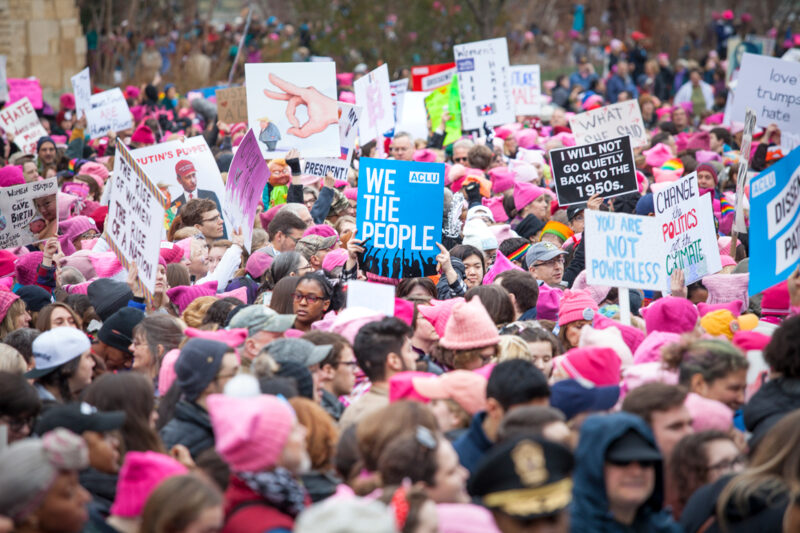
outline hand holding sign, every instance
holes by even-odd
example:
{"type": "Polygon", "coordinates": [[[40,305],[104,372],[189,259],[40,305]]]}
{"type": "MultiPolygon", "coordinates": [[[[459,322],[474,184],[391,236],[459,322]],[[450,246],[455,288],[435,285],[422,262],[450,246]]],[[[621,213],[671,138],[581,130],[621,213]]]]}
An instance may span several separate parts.
{"type": "Polygon", "coordinates": [[[264,93],[268,98],[287,101],[286,116],[293,127],[288,129],[286,133],[302,138],[307,138],[326,129],[329,125],[338,123],[338,106],[335,100],[322,94],[314,87],[301,88],[270,73],[268,81],[286,93],[279,93],[263,89],[264,93]],[[295,114],[298,107],[302,105],[308,108],[308,121],[301,126],[295,114]]]}

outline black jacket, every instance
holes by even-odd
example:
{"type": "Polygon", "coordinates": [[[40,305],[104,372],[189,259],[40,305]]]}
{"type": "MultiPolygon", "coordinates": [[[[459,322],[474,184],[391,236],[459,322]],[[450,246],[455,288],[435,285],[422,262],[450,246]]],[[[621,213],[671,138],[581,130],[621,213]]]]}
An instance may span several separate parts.
{"type": "Polygon", "coordinates": [[[181,400],[176,406],[174,416],[159,432],[167,451],[177,444],[181,444],[187,447],[194,459],[202,452],[214,446],[214,436],[208,412],[196,403],[181,400]]]}
{"type": "Polygon", "coordinates": [[[761,439],[776,422],[791,411],[800,408],[800,379],[784,378],[777,378],[764,383],[761,387],[745,406],[743,410],[744,423],[747,430],[752,433],[749,443],[752,448],[756,446],[761,439]]]}

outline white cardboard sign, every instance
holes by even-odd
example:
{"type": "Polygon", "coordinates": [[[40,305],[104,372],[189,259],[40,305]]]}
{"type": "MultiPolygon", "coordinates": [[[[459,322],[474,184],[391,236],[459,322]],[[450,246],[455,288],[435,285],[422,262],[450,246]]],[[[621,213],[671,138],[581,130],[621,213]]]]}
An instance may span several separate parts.
{"type": "Polygon", "coordinates": [[[14,143],[19,147],[21,151],[27,154],[36,154],[36,147],[38,139],[47,135],[37,115],[33,106],[27,97],[23,97],[0,111],[0,125],[4,130],[13,132],[14,138],[14,143]]]}
{"type": "Polygon", "coordinates": [[[86,113],[88,132],[91,139],[95,139],[107,135],[110,131],[117,132],[134,128],[133,118],[124,96],[120,88],[116,87],[98,94],[90,95],[90,108],[86,113]]]}
{"type": "Polygon", "coordinates": [[[77,74],[71,77],[71,82],[75,100],[75,109],[76,117],[79,118],[91,108],[91,91],[90,70],[88,66],[77,74]]]}
{"type": "Polygon", "coordinates": [[[515,115],[538,115],[541,110],[541,90],[540,69],[539,65],[516,65],[510,67],[511,85],[511,90],[514,103],[515,115]]]}
{"type": "Polygon", "coordinates": [[[354,82],[354,88],[356,103],[363,108],[359,129],[359,139],[362,144],[378,138],[383,134],[393,129],[395,124],[394,113],[387,65],[384,64],[354,82]]]}
{"type": "Polygon", "coordinates": [[[649,141],[642,117],[639,105],[636,99],[613,104],[589,111],[576,114],[569,119],[570,127],[575,135],[576,145],[582,145],[626,135],[630,136],[632,145],[634,148],[648,145],[649,141]]]}
{"type": "Polygon", "coordinates": [[[462,124],[464,130],[472,130],[481,129],[485,124],[489,127],[513,122],[515,118],[510,88],[510,71],[506,38],[498,38],[453,46],[457,72],[461,105],[462,124]]]}

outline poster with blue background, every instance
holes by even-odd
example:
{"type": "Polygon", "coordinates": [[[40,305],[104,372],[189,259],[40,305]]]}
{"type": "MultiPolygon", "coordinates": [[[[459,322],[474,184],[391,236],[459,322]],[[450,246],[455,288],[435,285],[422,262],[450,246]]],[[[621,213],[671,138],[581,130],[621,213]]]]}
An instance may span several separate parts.
{"type": "Polygon", "coordinates": [[[365,250],[360,267],[374,278],[395,279],[428,276],[436,273],[436,255],[440,252],[435,243],[441,242],[443,210],[444,164],[361,158],[359,170],[357,212],[357,239],[364,241],[365,250]]]}
{"type": "Polygon", "coordinates": [[[800,261],[800,217],[798,213],[800,206],[800,148],[797,148],[750,181],[750,258],[749,294],[754,295],[788,278],[800,261]]]}

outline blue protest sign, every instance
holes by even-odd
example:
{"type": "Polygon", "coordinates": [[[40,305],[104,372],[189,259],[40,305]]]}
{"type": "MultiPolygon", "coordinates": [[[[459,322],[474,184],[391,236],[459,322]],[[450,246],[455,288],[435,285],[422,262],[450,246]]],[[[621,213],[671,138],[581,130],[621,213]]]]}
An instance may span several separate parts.
{"type": "Polygon", "coordinates": [[[759,259],[750,261],[749,294],[754,295],[788,278],[800,261],[800,218],[798,212],[800,205],[800,149],[799,147],[750,181],[750,257],[759,259]]]}
{"type": "Polygon", "coordinates": [[[441,242],[444,176],[444,164],[361,158],[359,170],[357,212],[357,238],[365,242],[365,251],[361,263],[361,269],[384,278],[395,279],[406,277],[419,277],[436,274],[436,256],[439,252],[436,242],[441,242]]]}
{"type": "Polygon", "coordinates": [[[664,267],[665,247],[659,239],[659,223],[655,218],[627,214],[585,210],[585,247],[587,280],[588,284],[618,287],[663,290],[668,286],[669,280],[664,267]]]}

